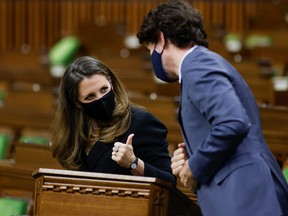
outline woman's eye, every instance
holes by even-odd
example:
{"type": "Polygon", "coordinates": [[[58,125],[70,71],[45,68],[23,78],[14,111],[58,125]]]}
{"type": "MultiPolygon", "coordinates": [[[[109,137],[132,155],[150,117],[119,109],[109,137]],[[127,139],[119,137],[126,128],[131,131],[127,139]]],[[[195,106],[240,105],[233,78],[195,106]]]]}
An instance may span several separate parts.
{"type": "Polygon", "coordinates": [[[101,88],[101,93],[106,93],[108,91],[108,87],[105,87],[101,88]]]}
{"type": "Polygon", "coordinates": [[[88,95],[85,99],[85,100],[90,101],[94,99],[96,97],[93,95],[88,95]]]}

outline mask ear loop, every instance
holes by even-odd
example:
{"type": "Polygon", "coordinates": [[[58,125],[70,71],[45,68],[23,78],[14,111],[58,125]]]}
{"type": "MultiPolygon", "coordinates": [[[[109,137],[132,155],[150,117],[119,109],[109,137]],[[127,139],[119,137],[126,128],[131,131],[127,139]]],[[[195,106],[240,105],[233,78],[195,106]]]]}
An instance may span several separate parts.
{"type": "Polygon", "coordinates": [[[167,40],[166,36],[165,36],[163,32],[164,41],[164,45],[162,50],[160,54],[162,55],[162,53],[163,53],[166,46],[167,40]]]}
{"type": "Polygon", "coordinates": [[[166,44],[166,40],[162,50],[160,54],[161,54],[161,56],[164,51],[166,44]]]}
{"type": "Polygon", "coordinates": [[[112,91],[114,91],[113,85],[111,80],[110,82],[109,80],[110,86],[112,91]]]}
{"type": "MultiPolygon", "coordinates": [[[[165,43],[162,50],[159,54],[161,54],[161,56],[164,51],[166,45],[166,41],[165,39],[165,43]]],[[[157,44],[155,44],[154,49],[155,51],[156,49],[157,44]]],[[[158,51],[156,51],[156,52],[157,52],[158,51]]]]}
{"type": "Polygon", "coordinates": [[[111,77],[110,75],[107,75],[107,79],[110,85],[111,89],[111,90],[115,91],[114,90],[111,77]]]}

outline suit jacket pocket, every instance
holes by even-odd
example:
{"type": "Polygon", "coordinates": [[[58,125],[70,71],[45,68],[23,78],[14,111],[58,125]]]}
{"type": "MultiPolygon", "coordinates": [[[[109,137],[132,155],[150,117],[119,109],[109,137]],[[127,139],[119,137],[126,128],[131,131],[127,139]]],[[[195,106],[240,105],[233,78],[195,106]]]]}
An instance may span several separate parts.
{"type": "Polygon", "coordinates": [[[255,159],[252,157],[251,153],[246,153],[239,155],[235,156],[232,158],[226,163],[224,165],[216,174],[214,177],[214,181],[218,184],[219,184],[234,171],[244,166],[249,166],[247,165],[253,164],[255,159]]]}

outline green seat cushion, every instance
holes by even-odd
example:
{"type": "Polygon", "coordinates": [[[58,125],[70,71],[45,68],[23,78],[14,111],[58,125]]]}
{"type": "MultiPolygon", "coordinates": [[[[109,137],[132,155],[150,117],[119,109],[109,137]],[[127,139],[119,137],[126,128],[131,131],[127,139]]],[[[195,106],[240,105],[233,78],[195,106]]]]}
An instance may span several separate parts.
{"type": "Polygon", "coordinates": [[[0,198],[0,210],[1,216],[5,216],[20,215],[26,215],[27,211],[28,204],[28,200],[15,198],[9,197],[2,197],[4,198],[0,198]]]}
{"type": "Polygon", "coordinates": [[[288,184],[288,167],[286,167],[283,169],[283,173],[285,178],[288,184]]]}
{"type": "Polygon", "coordinates": [[[4,159],[7,153],[8,148],[9,144],[9,136],[6,134],[0,133],[0,159],[4,159]]]}
{"type": "Polygon", "coordinates": [[[67,36],[58,41],[51,49],[49,53],[49,58],[51,65],[63,65],[65,66],[71,63],[77,53],[80,46],[80,41],[77,37],[73,36],[67,36]]]}
{"type": "Polygon", "coordinates": [[[247,38],[245,42],[247,48],[249,49],[253,49],[255,47],[264,47],[271,46],[273,43],[272,38],[269,36],[268,35],[254,34],[255,35],[251,35],[248,37],[247,38]]]}
{"type": "Polygon", "coordinates": [[[19,138],[19,142],[24,143],[30,143],[34,144],[47,145],[49,144],[49,140],[47,138],[38,136],[22,136],[19,138]]]}
{"type": "Polygon", "coordinates": [[[4,103],[5,95],[5,91],[1,89],[0,90],[0,104],[3,104],[4,103]]]}

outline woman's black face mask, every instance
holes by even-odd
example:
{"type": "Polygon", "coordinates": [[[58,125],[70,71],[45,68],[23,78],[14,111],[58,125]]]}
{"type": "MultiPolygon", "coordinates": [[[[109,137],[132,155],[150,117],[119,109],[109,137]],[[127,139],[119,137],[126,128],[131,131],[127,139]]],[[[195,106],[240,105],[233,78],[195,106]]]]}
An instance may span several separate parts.
{"type": "Polygon", "coordinates": [[[115,108],[115,96],[113,90],[111,89],[108,93],[101,98],[88,103],[80,103],[86,115],[97,120],[103,121],[107,121],[111,120],[112,115],[115,108]]]}

